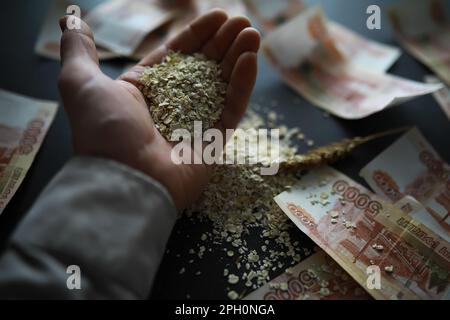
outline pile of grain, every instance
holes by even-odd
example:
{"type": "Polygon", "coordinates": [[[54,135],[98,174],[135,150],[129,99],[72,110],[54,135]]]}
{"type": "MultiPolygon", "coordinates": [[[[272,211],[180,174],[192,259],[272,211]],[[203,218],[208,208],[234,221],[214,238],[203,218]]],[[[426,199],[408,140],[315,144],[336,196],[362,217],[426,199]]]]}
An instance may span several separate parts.
{"type": "Polygon", "coordinates": [[[177,52],[170,51],[162,63],[145,68],[143,75],[140,80],[143,87],[142,92],[148,98],[150,112],[156,127],[166,139],[170,140],[172,132],[176,129],[186,129],[193,133],[193,121],[202,121],[203,131],[211,128],[220,118],[224,105],[227,84],[222,78],[222,71],[220,65],[213,60],[209,60],[202,54],[187,55],[177,52]]]}

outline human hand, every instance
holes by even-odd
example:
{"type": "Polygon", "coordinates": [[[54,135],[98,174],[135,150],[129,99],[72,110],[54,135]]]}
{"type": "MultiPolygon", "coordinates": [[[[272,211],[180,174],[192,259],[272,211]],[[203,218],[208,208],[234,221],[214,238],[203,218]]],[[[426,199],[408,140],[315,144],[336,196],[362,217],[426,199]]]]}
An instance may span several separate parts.
{"type": "Polygon", "coordinates": [[[115,160],[138,170],[157,180],[167,188],[178,208],[185,208],[197,199],[206,185],[211,174],[211,167],[204,164],[174,164],[171,159],[171,151],[174,143],[167,141],[156,129],[151,118],[146,100],[139,89],[139,80],[145,67],[161,62],[169,50],[180,51],[184,53],[202,52],[208,57],[217,61],[222,65],[224,80],[228,82],[225,105],[222,116],[215,126],[223,132],[227,129],[235,129],[245,111],[255,82],[257,67],[257,50],[259,49],[260,37],[257,31],[250,27],[250,22],[244,17],[228,18],[223,10],[213,10],[194,21],[179,34],[164,45],[150,53],[135,66],[115,80],[103,74],[99,68],[97,54],[92,33],[86,23],[81,22],[81,29],[65,30],[67,17],[62,18],[60,22],[63,33],[61,40],[61,54],[62,68],[59,80],[59,89],[71,126],[74,148],[76,154],[96,156],[115,160]]]}

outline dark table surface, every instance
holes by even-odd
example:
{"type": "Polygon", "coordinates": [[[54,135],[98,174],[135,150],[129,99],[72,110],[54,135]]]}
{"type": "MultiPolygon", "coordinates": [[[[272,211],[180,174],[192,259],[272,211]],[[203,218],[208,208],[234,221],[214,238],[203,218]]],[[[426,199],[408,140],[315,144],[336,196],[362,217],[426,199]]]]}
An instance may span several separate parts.
{"type": "MultiPolygon", "coordinates": [[[[288,88],[260,56],[258,77],[252,101],[268,108],[275,99],[279,105],[274,111],[285,114],[285,125],[300,127],[307,136],[315,141],[315,145],[323,145],[348,137],[368,134],[388,129],[405,126],[417,126],[445,160],[450,162],[450,128],[449,121],[431,95],[425,96],[357,121],[344,120],[333,117],[324,117],[323,112],[288,88]],[[294,98],[300,99],[300,104],[293,104],[294,98]]],[[[41,25],[46,15],[50,1],[16,1],[2,2],[0,17],[1,42],[0,55],[0,88],[37,98],[59,100],[56,83],[60,67],[59,62],[38,57],[33,50],[41,25]]],[[[227,284],[222,274],[224,266],[227,262],[222,252],[205,253],[204,258],[189,266],[188,250],[196,246],[202,233],[211,228],[208,223],[195,223],[187,219],[180,219],[176,225],[168,244],[169,252],[162,261],[150,298],[204,298],[225,298],[227,284]],[[179,275],[180,267],[186,267],[186,273],[179,275]],[[194,274],[201,270],[200,277],[194,274]]],[[[67,117],[61,106],[41,149],[21,186],[0,217],[0,243],[4,245],[11,233],[45,186],[72,155],[71,140],[67,117]]],[[[321,3],[329,17],[368,37],[388,44],[397,45],[393,36],[385,14],[382,15],[382,30],[367,30],[366,25],[366,7],[371,4],[378,4],[383,10],[394,1],[370,0],[325,0],[321,1],[305,1],[309,3],[321,3]]],[[[358,174],[360,169],[395,140],[397,135],[381,139],[359,148],[351,155],[333,166],[364,185],[358,174]]],[[[404,51],[402,55],[389,72],[393,74],[419,81],[432,72],[404,51]]],[[[115,78],[130,61],[121,59],[102,63],[103,72],[115,78]]],[[[312,247],[311,241],[299,231],[294,230],[293,237],[299,240],[303,247],[312,247]]],[[[307,150],[306,145],[300,144],[299,151],[307,150]]]]}

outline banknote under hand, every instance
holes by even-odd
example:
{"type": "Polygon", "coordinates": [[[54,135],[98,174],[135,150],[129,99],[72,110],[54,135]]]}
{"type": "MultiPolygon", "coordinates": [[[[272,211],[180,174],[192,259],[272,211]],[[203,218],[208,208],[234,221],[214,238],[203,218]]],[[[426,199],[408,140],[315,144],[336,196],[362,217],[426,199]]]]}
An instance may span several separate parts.
{"type": "Polygon", "coordinates": [[[446,84],[450,86],[450,21],[445,15],[445,7],[442,0],[407,0],[400,3],[390,9],[389,14],[390,19],[399,40],[405,49],[427,66],[441,78],[446,84]]]}
{"type": "MultiPolygon", "coordinates": [[[[418,96],[431,93],[442,88],[442,84],[428,84],[411,81],[379,72],[390,63],[378,64],[380,69],[376,71],[361,66],[353,61],[371,61],[370,56],[359,59],[347,57],[348,53],[358,54],[358,50],[348,49],[343,51],[344,42],[339,46],[329,29],[329,25],[320,7],[316,6],[302,11],[298,16],[279,26],[265,37],[263,44],[263,49],[269,61],[279,73],[284,81],[294,90],[308,99],[317,106],[336,116],[347,119],[361,119],[389,107],[406,101],[418,96]]],[[[359,50],[359,55],[370,50],[359,50]]],[[[335,25],[334,30],[343,30],[335,25]]]]}
{"type": "Polygon", "coordinates": [[[82,17],[93,29],[97,47],[98,56],[100,60],[104,60],[118,57],[124,55],[134,60],[139,60],[171,38],[195,18],[213,8],[223,8],[230,17],[238,15],[245,15],[245,7],[240,0],[192,0],[188,5],[181,8],[168,6],[161,6],[162,0],[137,1],[129,0],[77,0],[73,1],[59,0],[52,3],[35,46],[35,52],[42,56],[53,59],[59,59],[61,32],[57,23],[59,18],[65,15],[69,5],[74,4],[80,7],[82,17]],[[127,2],[134,2],[128,6],[127,2]],[[119,27],[120,32],[116,32],[119,27]]]}
{"type": "Polygon", "coordinates": [[[293,267],[288,269],[282,274],[256,290],[245,297],[244,300],[336,300],[349,299],[356,300],[371,299],[371,296],[359,285],[329,256],[323,250],[319,249],[309,257],[293,267]]]}
{"type": "Polygon", "coordinates": [[[424,209],[405,199],[399,203],[393,204],[374,194],[345,175],[329,167],[309,171],[290,191],[284,192],[275,197],[275,201],[289,218],[321,248],[332,258],[362,287],[376,299],[450,299],[450,244],[427,226],[415,219],[415,210],[424,209]],[[379,279],[379,283],[369,276],[368,269],[375,273],[379,279]]]}
{"type": "Polygon", "coordinates": [[[400,201],[405,197],[412,197],[413,201],[417,201],[419,206],[423,206],[426,210],[422,209],[414,213],[414,219],[419,221],[425,225],[446,241],[450,243],[450,166],[445,162],[428,142],[418,129],[413,128],[374,159],[361,170],[360,174],[377,194],[394,203],[400,201]]]}
{"type": "Polygon", "coordinates": [[[268,32],[274,29],[279,25],[298,15],[302,11],[306,8],[302,0],[280,0],[276,1],[270,0],[243,0],[243,2],[248,8],[249,12],[258,23],[258,27],[262,29],[263,32],[268,32]]]}
{"type": "Polygon", "coordinates": [[[0,215],[15,193],[22,182],[36,155],[54,118],[58,106],[56,102],[35,99],[19,95],[0,89],[0,200],[0,215]]]}
{"type": "Polygon", "coordinates": [[[170,22],[165,24],[155,31],[148,34],[130,57],[134,59],[139,60],[177,34],[192,21],[199,16],[215,8],[219,8],[225,10],[230,18],[231,17],[246,14],[246,9],[240,0],[191,0],[188,5],[180,9],[181,12],[174,17],[170,22]]]}
{"type": "Polygon", "coordinates": [[[86,15],[85,19],[86,23],[90,26],[95,36],[95,42],[113,52],[124,56],[128,56],[132,55],[147,35],[172,19],[177,13],[175,9],[170,9],[161,5],[159,0],[115,0],[111,1],[107,1],[97,6],[86,15]]]}

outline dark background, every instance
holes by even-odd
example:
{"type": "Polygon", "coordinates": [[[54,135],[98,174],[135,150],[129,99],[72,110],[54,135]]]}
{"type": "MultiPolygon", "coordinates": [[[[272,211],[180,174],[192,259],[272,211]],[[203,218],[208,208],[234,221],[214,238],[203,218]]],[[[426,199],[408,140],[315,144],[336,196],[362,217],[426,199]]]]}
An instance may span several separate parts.
{"type": "MultiPolygon", "coordinates": [[[[284,125],[299,127],[318,146],[337,141],[343,138],[369,134],[388,129],[405,126],[417,126],[425,136],[446,161],[450,162],[450,128],[449,121],[431,95],[425,96],[381,112],[362,120],[352,121],[323,116],[323,111],[315,107],[287,87],[260,55],[258,77],[252,101],[270,109],[273,100],[279,105],[273,110],[285,116],[284,125]],[[294,98],[299,99],[300,103],[294,104],[294,98]]],[[[51,100],[59,100],[56,83],[60,67],[59,62],[39,57],[34,52],[33,48],[46,14],[50,1],[2,1],[0,16],[1,43],[0,54],[0,88],[33,97],[51,100]]],[[[151,294],[151,298],[173,298],[184,299],[188,295],[192,298],[225,298],[227,285],[222,274],[225,262],[222,252],[206,252],[204,258],[189,266],[188,250],[196,246],[202,233],[211,227],[206,223],[195,223],[186,219],[180,219],[175,227],[168,245],[169,252],[164,259],[151,294]],[[182,275],[177,274],[181,267],[186,267],[186,273],[182,275]],[[194,275],[196,271],[202,271],[200,276],[194,275]]],[[[17,192],[0,217],[0,243],[4,245],[10,234],[48,182],[72,155],[71,140],[67,117],[61,105],[53,124],[28,174],[17,192]]],[[[392,35],[384,9],[396,1],[366,0],[326,0],[320,1],[305,1],[309,3],[321,3],[328,17],[349,27],[363,35],[387,44],[398,45],[392,35]],[[382,30],[368,30],[366,26],[366,7],[371,4],[378,4],[382,9],[382,30]]],[[[395,140],[399,136],[392,136],[375,141],[358,149],[351,155],[333,166],[364,185],[358,174],[360,169],[395,140]]],[[[432,72],[404,51],[402,56],[388,72],[414,80],[423,81],[423,76],[432,72]]],[[[102,70],[112,77],[117,77],[130,60],[120,59],[102,63],[102,70]]],[[[299,231],[292,235],[299,239],[303,247],[312,247],[311,241],[299,231]]],[[[301,152],[308,149],[303,142],[299,147],[301,152]]],[[[254,235],[255,241],[260,238],[254,235]]]]}

